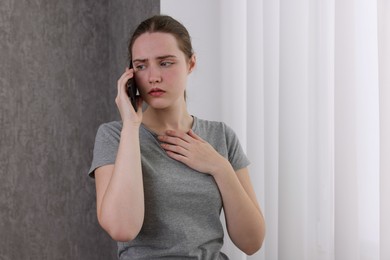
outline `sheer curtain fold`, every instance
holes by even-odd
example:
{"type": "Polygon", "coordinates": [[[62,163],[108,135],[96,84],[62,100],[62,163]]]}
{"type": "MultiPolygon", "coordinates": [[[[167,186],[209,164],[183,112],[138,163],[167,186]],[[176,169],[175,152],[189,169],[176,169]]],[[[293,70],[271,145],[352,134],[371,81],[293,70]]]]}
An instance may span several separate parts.
{"type": "Polygon", "coordinates": [[[380,116],[380,260],[385,260],[390,259],[390,249],[389,245],[390,241],[390,176],[390,162],[389,158],[390,152],[390,75],[389,71],[390,65],[390,1],[386,0],[378,0],[378,41],[379,73],[379,96],[380,102],[379,106],[380,116]]]}
{"type": "Polygon", "coordinates": [[[336,194],[335,199],[335,233],[335,251],[336,259],[366,259],[379,260],[379,140],[379,121],[378,46],[377,6],[375,1],[336,1],[336,25],[335,56],[336,73],[335,88],[335,130],[336,134],[335,145],[335,156],[336,160],[335,175],[336,194]]]}
{"type": "MultiPolygon", "coordinates": [[[[271,0],[267,1],[263,1],[263,10],[262,14],[263,26],[262,34],[263,43],[256,47],[263,50],[263,89],[264,97],[258,101],[264,106],[263,124],[264,126],[264,173],[264,183],[256,183],[254,184],[258,191],[258,186],[264,185],[264,193],[258,193],[259,195],[264,197],[264,204],[262,204],[266,222],[266,238],[263,249],[265,257],[256,259],[278,259],[278,231],[279,215],[278,211],[279,207],[279,195],[278,191],[279,183],[279,91],[279,80],[280,48],[279,44],[280,40],[280,16],[279,12],[280,6],[279,0],[271,0]]],[[[248,50],[248,55],[250,55],[251,50],[248,50]]],[[[259,131],[259,128],[253,131],[259,131]]]]}

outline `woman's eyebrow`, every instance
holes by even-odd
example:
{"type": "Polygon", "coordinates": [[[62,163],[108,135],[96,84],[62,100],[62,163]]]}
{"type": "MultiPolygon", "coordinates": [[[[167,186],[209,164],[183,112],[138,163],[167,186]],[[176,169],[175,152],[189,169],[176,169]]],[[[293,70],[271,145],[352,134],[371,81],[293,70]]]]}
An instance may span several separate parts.
{"type": "MultiPolygon", "coordinates": [[[[174,59],[178,58],[174,55],[164,55],[156,57],[156,60],[162,60],[171,58],[171,59],[173,58],[174,59]]],[[[136,63],[144,63],[148,61],[150,59],[145,58],[141,58],[139,59],[135,59],[131,62],[136,63]]]]}
{"type": "Polygon", "coordinates": [[[132,61],[133,63],[138,62],[143,63],[147,61],[147,59],[135,59],[132,61]]]}
{"type": "Polygon", "coordinates": [[[164,55],[162,56],[158,56],[157,59],[160,60],[166,59],[169,58],[178,58],[174,55],[164,55]]]}
{"type": "MultiPolygon", "coordinates": [[[[164,55],[156,57],[157,60],[161,60],[169,58],[178,58],[174,55],[164,55]]],[[[133,63],[138,62],[143,63],[149,60],[150,59],[144,58],[138,58],[140,59],[135,59],[134,58],[133,63]]]]}

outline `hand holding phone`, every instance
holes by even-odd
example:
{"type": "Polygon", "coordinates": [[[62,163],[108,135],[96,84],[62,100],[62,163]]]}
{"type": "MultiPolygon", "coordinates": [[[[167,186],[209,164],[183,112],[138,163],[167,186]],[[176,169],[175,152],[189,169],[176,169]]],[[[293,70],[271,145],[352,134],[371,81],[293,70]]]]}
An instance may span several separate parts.
{"type": "MultiPolygon", "coordinates": [[[[137,110],[137,98],[136,100],[137,89],[134,77],[133,75],[133,78],[129,79],[126,84],[126,90],[129,97],[130,101],[132,105],[136,112],[137,110]]],[[[130,60],[130,64],[129,67],[131,70],[132,66],[132,62],[130,60]]]]}

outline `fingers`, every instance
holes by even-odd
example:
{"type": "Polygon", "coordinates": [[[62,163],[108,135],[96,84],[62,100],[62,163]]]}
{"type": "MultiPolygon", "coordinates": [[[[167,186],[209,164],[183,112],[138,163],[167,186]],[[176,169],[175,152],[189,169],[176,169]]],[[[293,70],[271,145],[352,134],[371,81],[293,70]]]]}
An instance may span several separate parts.
{"type": "Polygon", "coordinates": [[[221,156],[210,144],[202,139],[191,130],[187,133],[176,131],[171,130],[166,132],[166,135],[160,136],[158,138],[161,142],[161,146],[166,152],[168,156],[187,165],[189,167],[199,172],[206,173],[210,174],[215,167],[215,162],[217,162],[221,156]]]}
{"type": "Polygon", "coordinates": [[[167,155],[173,159],[188,165],[188,161],[189,159],[187,157],[183,155],[172,151],[166,150],[167,155]]]}
{"type": "Polygon", "coordinates": [[[126,83],[127,83],[129,79],[133,78],[134,74],[134,70],[132,69],[126,68],[125,72],[124,72],[118,80],[118,85],[117,83],[118,91],[118,95],[121,95],[126,94],[126,83]]]}
{"type": "Polygon", "coordinates": [[[123,83],[120,85],[122,85],[128,81],[128,79],[132,78],[134,75],[134,71],[133,69],[129,69],[127,67],[125,71],[118,80],[118,83],[123,83]]]}
{"type": "Polygon", "coordinates": [[[134,73],[133,69],[128,69],[127,67],[125,71],[118,80],[117,83],[117,93],[116,102],[118,106],[120,102],[121,103],[125,104],[129,103],[129,97],[127,93],[127,89],[126,88],[128,80],[134,77],[134,73]]]}
{"type": "MultiPolygon", "coordinates": [[[[166,131],[166,133],[167,135],[158,136],[158,138],[163,144],[167,144],[174,145],[182,147],[186,149],[188,149],[190,141],[191,141],[189,136],[185,133],[177,131],[171,130],[166,131]]],[[[163,148],[165,148],[164,145],[163,148]]]]}
{"type": "Polygon", "coordinates": [[[188,150],[181,146],[172,144],[164,143],[161,144],[161,145],[164,150],[170,155],[172,155],[184,157],[188,157],[189,153],[188,150]]]}
{"type": "Polygon", "coordinates": [[[191,143],[194,139],[201,142],[205,142],[202,138],[195,134],[193,130],[191,129],[187,132],[189,133],[179,132],[181,131],[170,130],[166,131],[166,136],[159,136],[159,139],[162,141],[174,144],[182,144],[184,148],[186,145],[186,143],[191,143]]]}
{"type": "Polygon", "coordinates": [[[133,121],[140,122],[142,119],[142,107],[143,99],[140,97],[136,97],[138,109],[135,111],[132,105],[129,97],[127,93],[127,84],[128,80],[134,77],[134,70],[126,68],[125,72],[121,75],[117,82],[117,95],[115,99],[116,104],[118,108],[123,122],[128,120],[133,121]]]}

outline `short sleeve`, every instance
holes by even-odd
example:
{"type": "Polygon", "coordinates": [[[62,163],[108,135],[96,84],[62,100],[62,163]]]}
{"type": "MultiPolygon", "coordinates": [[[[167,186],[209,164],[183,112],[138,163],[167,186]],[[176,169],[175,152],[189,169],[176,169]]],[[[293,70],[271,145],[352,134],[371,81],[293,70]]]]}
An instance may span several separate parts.
{"type": "Polygon", "coordinates": [[[235,171],[247,167],[250,163],[250,162],[248,158],[244,152],[239,140],[237,136],[233,130],[228,126],[224,123],[225,129],[225,134],[228,153],[228,159],[232,166],[235,171]]]}
{"type": "Polygon", "coordinates": [[[117,153],[119,144],[120,136],[120,130],[115,123],[105,123],[99,127],[96,135],[93,153],[93,157],[90,169],[88,173],[90,177],[94,178],[94,173],[96,168],[106,165],[115,163],[117,153]]]}

